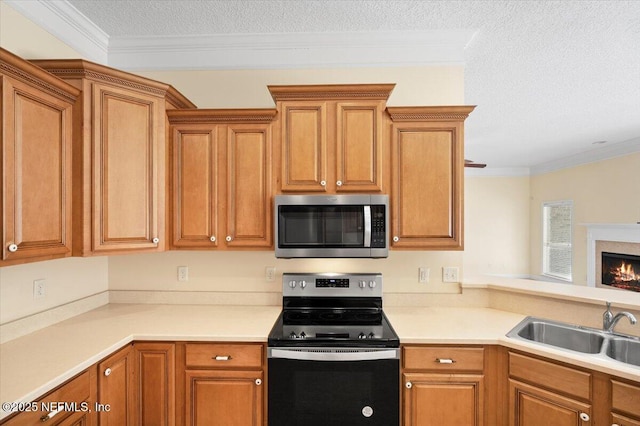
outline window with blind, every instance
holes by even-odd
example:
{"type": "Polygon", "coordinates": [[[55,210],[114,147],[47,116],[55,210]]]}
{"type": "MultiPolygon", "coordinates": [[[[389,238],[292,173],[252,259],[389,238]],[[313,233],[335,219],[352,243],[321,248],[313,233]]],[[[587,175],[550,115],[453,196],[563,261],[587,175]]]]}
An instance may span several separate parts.
{"type": "Polygon", "coordinates": [[[543,275],[568,281],[572,281],[572,201],[561,201],[559,202],[551,202],[543,204],[543,275]]]}

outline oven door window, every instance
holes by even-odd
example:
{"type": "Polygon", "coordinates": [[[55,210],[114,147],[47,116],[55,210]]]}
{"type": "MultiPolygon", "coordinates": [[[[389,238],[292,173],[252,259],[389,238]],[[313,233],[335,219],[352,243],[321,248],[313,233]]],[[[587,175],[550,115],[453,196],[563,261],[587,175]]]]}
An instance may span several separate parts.
{"type": "Polygon", "coordinates": [[[268,399],[269,426],[295,426],[358,425],[381,426],[397,425],[399,421],[399,360],[345,361],[309,361],[278,359],[269,359],[268,399]]]}
{"type": "Polygon", "coordinates": [[[280,206],[278,211],[279,247],[284,248],[301,248],[318,247],[337,248],[364,247],[364,206],[280,206]]]}

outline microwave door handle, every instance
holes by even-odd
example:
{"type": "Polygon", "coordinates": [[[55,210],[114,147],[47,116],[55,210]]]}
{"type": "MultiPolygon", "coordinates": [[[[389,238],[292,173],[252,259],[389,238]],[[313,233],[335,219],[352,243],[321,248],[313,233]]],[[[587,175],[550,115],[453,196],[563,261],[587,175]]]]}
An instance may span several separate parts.
{"type": "Polygon", "coordinates": [[[370,247],[371,245],[371,208],[369,205],[365,205],[364,208],[364,247],[370,247]]]}

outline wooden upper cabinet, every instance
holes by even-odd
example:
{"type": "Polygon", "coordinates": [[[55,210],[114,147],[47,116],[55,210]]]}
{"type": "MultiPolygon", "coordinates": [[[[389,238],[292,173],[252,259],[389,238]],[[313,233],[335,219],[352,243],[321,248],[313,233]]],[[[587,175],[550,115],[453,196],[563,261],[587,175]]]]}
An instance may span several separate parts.
{"type": "Polygon", "coordinates": [[[111,254],[138,251],[162,251],[165,246],[165,182],[166,156],[165,111],[167,107],[193,108],[192,104],[168,85],[83,60],[38,60],[32,62],[72,84],[82,91],[82,97],[77,106],[74,121],[74,220],[73,255],[111,254]]]}
{"type": "Polygon", "coordinates": [[[420,248],[454,250],[463,250],[463,192],[464,170],[464,120],[474,108],[473,106],[447,106],[443,107],[401,107],[387,108],[392,121],[391,132],[392,230],[392,248],[420,248]]]}
{"type": "Polygon", "coordinates": [[[280,113],[275,125],[276,154],[280,156],[279,160],[273,158],[279,169],[276,173],[279,179],[278,192],[383,192],[385,188],[385,164],[386,153],[385,142],[385,107],[387,99],[393,89],[393,84],[372,85],[325,85],[293,86],[268,86],[280,113]]]}
{"type": "Polygon", "coordinates": [[[2,163],[0,215],[2,219],[2,252],[0,266],[70,256],[72,252],[72,129],[73,105],[80,93],[77,89],[5,50],[0,48],[0,111],[1,143],[0,158],[2,163]]]}
{"type": "Polygon", "coordinates": [[[277,111],[271,109],[223,110],[202,110],[192,111],[168,111],[171,133],[171,196],[170,210],[172,239],[172,248],[204,249],[209,248],[268,248],[272,246],[272,215],[271,198],[273,185],[271,164],[272,148],[271,123],[277,111]]]}

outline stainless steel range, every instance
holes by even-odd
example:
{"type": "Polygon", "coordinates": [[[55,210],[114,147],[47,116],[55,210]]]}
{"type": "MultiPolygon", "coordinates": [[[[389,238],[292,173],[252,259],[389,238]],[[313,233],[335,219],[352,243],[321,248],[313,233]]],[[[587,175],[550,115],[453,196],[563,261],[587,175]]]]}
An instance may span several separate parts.
{"type": "Polygon", "coordinates": [[[283,274],[283,311],[271,330],[268,340],[268,426],[306,425],[304,426],[349,425],[391,426],[399,424],[399,339],[382,310],[382,276],[378,274],[283,274]]]}

